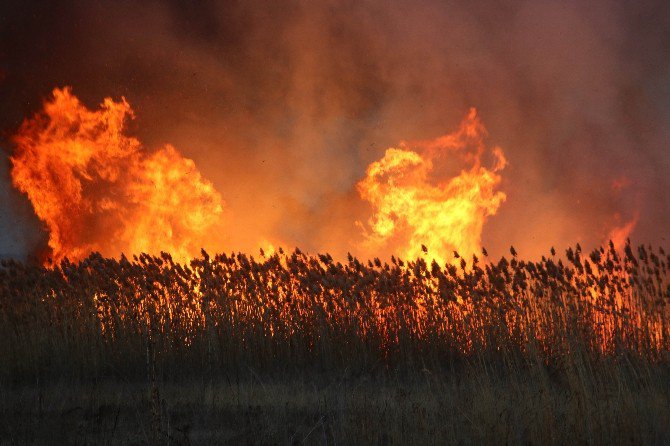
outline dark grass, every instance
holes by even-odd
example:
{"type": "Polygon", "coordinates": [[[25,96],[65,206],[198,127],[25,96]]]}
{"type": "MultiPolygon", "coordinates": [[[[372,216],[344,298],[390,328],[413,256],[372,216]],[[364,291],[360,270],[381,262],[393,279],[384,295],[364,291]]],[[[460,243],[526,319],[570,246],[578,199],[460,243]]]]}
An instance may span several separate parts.
{"type": "Polygon", "coordinates": [[[79,264],[65,263],[51,269],[4,260],[0,269],[0,438],[2,444],[616,444],[670,444],[670,383],[668,258],[663,251],[628,247],[621,255],[609,247],[584,255],[579,248],[568,250],[565,263],[552,257],[535,262],[504,258],[494,263],[472,261],[463,268],[402,261],[362,263],[352,257],[342,265],[326,255],[313,257],[297,252],[258,259],[238,254],[196,258],[189,266],[174,264],[168,255],[116,260],[93,255],[79,264]]]}

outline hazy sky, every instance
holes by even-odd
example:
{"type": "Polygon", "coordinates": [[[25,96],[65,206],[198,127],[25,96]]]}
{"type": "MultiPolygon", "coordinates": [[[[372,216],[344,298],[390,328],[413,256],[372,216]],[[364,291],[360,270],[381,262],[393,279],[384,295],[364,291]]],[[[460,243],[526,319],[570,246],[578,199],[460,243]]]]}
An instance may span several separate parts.
{"type": "Polygon", "coordinates": [[[231,212],[231,231],[221,248],[248,249],[264,235],[313,250],[354,251],[361,234],[353,222],[366,219],[370,211],[354,191],[367,166],[400,140],[429,139],[454,130],[472,105],[478,109],[493,144],[503,147],[510,165],[502,173],[507,200],[484,227],[484,246],[499,254],[511,244],[528,256],[577,242],[590,246],[600,243],[613,228],[639,216],[633,236],[636,241],[667,244],[664,238],[670,227],[670,3],[665,1],[377,1],[277,2],[245,1],[164,2],[86,1],[3,1],[0,10],[0,254],[26,256],[44,235],[26,200],[12,190],[7,171],[12,136],[23,119],[35,113],[53,88],[68,85],[91,108],[107,97],[126,97],[137,113],[129,129],[150,148],[169,142],[193,160],[223,195],[231,212]]]}

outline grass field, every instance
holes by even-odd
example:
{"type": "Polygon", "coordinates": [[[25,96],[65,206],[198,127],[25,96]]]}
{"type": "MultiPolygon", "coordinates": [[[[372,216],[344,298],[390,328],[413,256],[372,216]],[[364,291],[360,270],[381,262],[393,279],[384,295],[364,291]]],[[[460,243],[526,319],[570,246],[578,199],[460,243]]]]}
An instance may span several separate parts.
{"type": "Polygon", "coordinates": [[[552,252],[540,261],[525,261],[513,255],[508,259],[456,259],[460,264],[442,266],[424,261],[362,262],[352,257],[342,264],[327,255],[310,256],[297,251],[253,257],[236,253],[211,257],[204,252],[187,266],[174,263],[168,255],[107,259],[95,254],[77,265],[65,261],[53,269],[6,260],[0,268],[0,437],[2,444],[267,444],[670,444],[670,257],[659,248],[626,246],[622,253],[608,246],[586,254],[577,245],[560,256],[552,252]]]}

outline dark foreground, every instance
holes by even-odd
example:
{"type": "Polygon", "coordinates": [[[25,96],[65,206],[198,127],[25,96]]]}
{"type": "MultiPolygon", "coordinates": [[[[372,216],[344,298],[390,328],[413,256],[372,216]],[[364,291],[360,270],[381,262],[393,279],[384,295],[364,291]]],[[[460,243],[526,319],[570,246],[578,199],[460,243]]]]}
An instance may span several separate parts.
{"type": "Polygon", "coordinates": [[[196,380],[180,383],[127,382],[112,380],[83,384],[44,382],[12,386],[3,385],[0,397],[0,435],[3,444],[312,444],[328,445],[367,444],[373,445],[414,444],[634,444],[670,445],[670,374],[667,368],[608,367],[603,363],[601,370],[571,369],[553,373],[543,366],[533,366],[517,375],[501,376],[472,365],[456,374],[417,369],[412,376],[398,377],[383,374],[354,376],[349,372],[316,379],[289,377],[272,379],[260,376],[250,368],[241,376],[210,383],[196,380]]]}
{"type": "Polygon", "coordinates": [[[173,262],[170,256],[106,259],[95,253],[80,263],[63,262],[50,268],[8,261],[0,262],[0,444],[194,444],[325,444],[331,445],[510,444],[629,444],[670,445],[670,255],[661,249],[627,246],[621,254],[611,245],[587,254],[578,247],[566,250],[565,263],[553,250],[540,261],[525,261],[515,256],[498,260],[461,259],[460,266],[402,260],[362,262],[350,256],[344,264],[327,255],[309,256],[297,251],[258,259],[242,254],[203,256],[183,265],[173,262]]]}

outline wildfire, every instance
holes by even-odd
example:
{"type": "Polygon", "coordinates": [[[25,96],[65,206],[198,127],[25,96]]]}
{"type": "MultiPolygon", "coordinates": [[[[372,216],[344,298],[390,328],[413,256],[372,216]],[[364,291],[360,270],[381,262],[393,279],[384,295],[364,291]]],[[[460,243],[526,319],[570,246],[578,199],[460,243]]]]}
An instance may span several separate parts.
{"type": "Polygon", "coordinates": [[[182,156],[174,147],[167,145],[154,151],[146,151],[137,139],[124,134],[126,120],[133,117],[133,111],[125,98],[118,102],[106,97],[98,110],[88,110],[68,88],[53,90],[53,97],[45,102],[43,110],[23,123],[14,139],[16,146],[12,159],[12,183],[28,196],[37,215],[47,226],[51,261],[55,263],[66,257],[77,261],[95,250],[110,256],[167,250],[177,259],[184,260],[196,254],[207,241],[208,233],[220,224],[223,211],[223,200],[212,184],[201,176],[193,161],[182,156]]]}
{"type": "MultiPolygon", "coordinates": [[[[9,278],[23,272],[53,278],[53,293],[75,292],[77,305],[91,295],[106,334],[127,329],[118,321],[141,321],[141,315],[169,320],[187,345],[198,330],[210,330],[208,320],[233,321],[239,325],[223,331],[239,335],[241,345],[260,333],[266,338],[283,342],[303,333],[311,346],[318,345],[324,333],[354,333],[386,355],[409,340],[436,342],[447,352],[472,353],[477,346],[505,347],[538,342],[548,357],[569,346],[574,327],[562,323],[581,324],[587,345],[603,352],[614,352],[624,340],[633,350],[641,346],[655,354],[666,347],[668,313],[663,300],[670,292],[668,277],[670,256],[640,247],[636,258],[627,238],[637,222],[637,216],[610,232],[611,245],[585,255],[579,245],[566,251],[567,262],[543,256],[541,261],[528,261],[503,258],[482,268],[474,261],[460,273],[453,265],[444,265],[453,250],[465,257],[480,253],[482,231],[487,218],[494,215],[507,197],[499,188],[506,162],[502,149],[486,145],[487,131],[472,108],[456,131],[429,141],[404,142],[368,166],[365,178],[356,185],[360,194],[375,210],[368,222],[366,241],[374,251],[387,248],[411,261],[361,262],[349,254],[347,263],[335,262],[329,253],[311,257],[297,249],[289,254],[279,246],[287,244],[274,237],[259,241],[260,261],[241,253],[212,256],[200,251],[223,222],[223,200],[212,184],[201,176],[194,163],[169,145],[147,152],[137,139],[124,134],[124,123],[134,115],[128,102],[105,99],[98,110],[88,110],[67,88],[55,90],[41,112],[24,122],[15,137],[12,174],[13,184],[28,195],[37,215],[49,229],[50,270],[13,262],[0,263],[0,272],[9,278]],[[113,258],[122,252],[140,255],[131,263],[102,258],[96,251],[113,258]],[[168,251],[177,262],[194,258],[187,269],[157,251],[168,251]],[[79,265],[56,265],[65,257],[75,260],[88,259],[79,265]],[[418,257],[434,258],[441,266],[412,261],[418,257]],[[225,301],[232,295],[236,305],[225,301]]],[[[10,297],[32,295],[30,282],[11,282],[0,291],[10,297]]],[[[41,302],[46,299],[29,298],[26,302],[41,302]]]]}
{"type": "Polygon", "coordinates": [[[487,132],[473,107],[456,131],[433,140],[399,144],[400,148],[389,148],[382,159],[371,164],[367,169],[365,178],[357,184],[361,198],[371,203],[375,212],[368,222],[371,230],[366,232],[366,243],[372,247],[390,246],[396,252],[408,258],[426,257],[443,263],[452,250],[467,256],[480,252],[482,228],[488,216],[494,215],[507,196],[497,189],[502,179],[498,172],[505,167],[506,161],[501,149],[497,147],[487,149],[485,142],[487,132]],[[492,157],[492,168],[482,166],[482,159],[486,156],[492,157]]]}
{"type": "MultiPolygon", "coordinates": [[[[611,229],[608,235],[607,240],[612,242],[617,249],[623,249],[625,246],[627,240],[637,224],[639,217],[639,213],[636,213],[633,218],[624,223],[617,225],[611,229]]],[[[615,219],[620,220],[621,218],[619,214],[615,214],[615,219]]]]}

